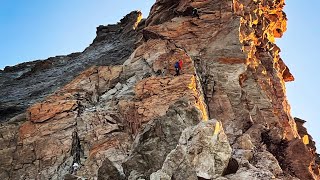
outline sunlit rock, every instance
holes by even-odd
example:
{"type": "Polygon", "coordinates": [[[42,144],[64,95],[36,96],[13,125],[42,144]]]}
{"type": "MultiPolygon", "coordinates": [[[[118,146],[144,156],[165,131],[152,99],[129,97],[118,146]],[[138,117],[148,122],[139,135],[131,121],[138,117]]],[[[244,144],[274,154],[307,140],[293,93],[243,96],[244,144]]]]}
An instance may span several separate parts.
{"type": "Polygon", "coordinates": [[[4,179],[73,179],[77,178],[96,179],[127,179],[131,180],[154,179],[217,179],[221,180],[278,179],[286,180],[299,179],[304,180],[319,179],[319,158],[312,138],[302,126],[304,122],[291,116],[290,107],[286,98],[285,82],[293,81],[294,77],[279,55],[280,49],[274,42],[275,38],[280,38],[286,29],[286,16],[283,11],[284,0],[275,1],[269,0],[206,0],[157,0],[152,8],[148,19],[141,19],[141,12],[135,11],[127,15],[116,25],[101,26],[97,27],[97,36],[89,47],[83,52],[20,64],[0,71],[0,118],[1,122],[0,131],[0,176],[4,179]],[[178,76],[174,65],[179,60],[184,61],[178,76]]]}

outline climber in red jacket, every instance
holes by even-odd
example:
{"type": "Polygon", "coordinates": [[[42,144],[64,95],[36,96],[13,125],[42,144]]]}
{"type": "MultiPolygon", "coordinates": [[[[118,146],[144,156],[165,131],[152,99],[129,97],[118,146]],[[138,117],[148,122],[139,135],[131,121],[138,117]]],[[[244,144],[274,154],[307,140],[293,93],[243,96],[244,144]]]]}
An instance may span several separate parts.
{"type": "Polygon", "coordinates": [[[182,69],[183,61],[181,60],[179,60],[179,69],[181,70],[182,69]]]}

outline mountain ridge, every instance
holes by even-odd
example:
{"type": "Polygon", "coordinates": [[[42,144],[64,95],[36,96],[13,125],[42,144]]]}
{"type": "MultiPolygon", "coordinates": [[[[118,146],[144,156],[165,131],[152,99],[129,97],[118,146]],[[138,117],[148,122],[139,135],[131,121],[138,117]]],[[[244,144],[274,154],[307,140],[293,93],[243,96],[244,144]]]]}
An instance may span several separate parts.
{"type": "MultiPolygon", "coordinates": [[[[97,28],[97,37],[83,60],[91,59],[94,63],[81,68],[79,75],[70,76],[70,81],[43,98],[32,101],[25,99],[31,105],[26,109],[10,112],[2,120],[0,128],[1,140],[5,146],[0,150],[0,155],[5,160],[0,164],[1,177],[15,179],[23,178],[28,179],[75,179],[79,178],[102,179],[216,179],[224,180],[257,179],[319,179],[319,156],[315,153],[316,149],[311,137],[303,127],[303,121],[291,118],[290,107],[285,96],[285,82],[293,81],[294,77],[279,56],[280,49],[274,44],[274,38],[280,38],[286,29],[286,16],[283,11],[284,1],[210,0],[211,1],[167,0],[157,0],[152,8],[148,19],[140,21],[141,13],[136,11],[126,16],[129,21],[118,28],[114,26],[101,26],[97,28]],[[113,52],[108,42],[118,42],[113,38],[114,32],[118,35],[115,39],[124,39],[117,52],[113,52]],[[181,75],[177,76],[173,64],[180,59],[184,60],[181,75]],[[128,50],[126,42],[132,35],[128,50]],[[74,168],[77,163],[80,167],[74,168]]],[[[25,75],[11,74],[13,78],[33,78],[50,68],[50,65],[42,64],[33,66],[25,75]]],[[[10,96],[4,94],[4,98],[10,103],[10,96]]],[[[9,112],[3,107],[0,112],[9,112]]],[[[3,78],[2,84],[9,83],[3,78]]],[[[80,65],[76,61],[74,66],[80,65]]]]}

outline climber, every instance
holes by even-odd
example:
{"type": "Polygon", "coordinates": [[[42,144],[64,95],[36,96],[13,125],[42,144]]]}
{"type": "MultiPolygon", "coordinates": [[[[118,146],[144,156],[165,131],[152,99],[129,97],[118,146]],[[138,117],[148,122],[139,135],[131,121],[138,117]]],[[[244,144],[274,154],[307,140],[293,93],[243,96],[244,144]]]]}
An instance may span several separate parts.
{"type": "Polygon", "coordinates": [[[183,61],[181,60],[179,60],[179,65],[180,71],[182,69],[183,61]]]}
{"type": "Polygon", "coordinates": [[[176,73],[175,76],[178,76],[179,74],[180,69],[179,66],[179,62],[177,61],[174,66],[175,68],[176,73]]]}
{"type": "Polygon", "coordinates": [[[72,174],[76,174],[78,169],[79,169],[79,164],[75,162],[74,164],[73,162],[72,169],[72,174]]]}
{"type": "Polygon", "coordinates": [[[192,16],[195,17],[200,18],[198,11],[198,9],[197,8],[193,8],[192,12],[192,16]]]}

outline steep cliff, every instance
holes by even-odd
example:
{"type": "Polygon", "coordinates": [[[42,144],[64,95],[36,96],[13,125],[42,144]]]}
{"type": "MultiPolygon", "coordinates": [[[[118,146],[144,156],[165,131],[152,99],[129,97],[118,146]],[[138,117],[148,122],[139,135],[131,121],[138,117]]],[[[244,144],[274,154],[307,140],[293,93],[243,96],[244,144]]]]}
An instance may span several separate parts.
{"type": "Polygon", "coordinates": [[[138,39],[142,37],[138,29],[138,26],[136,31],[132,27],[137,25],[137,22],[141,20],[142,15],[141,12],[132,12],[126,16],[116,25],[101,26],[97,27],[97,35],[92,44],[81,53],[75,53],[65,56],[58,56],[49,58],[46,60],[40,60],[24,63],[11,67],[7,67],[2,71],[0,71],[0,86],[1,90],[0,95],[0,122],[6,121],[16,115],[24,112],[26,108],[35,103],[41,101],[45,97],[68,83],[83,71],[93,65],[116,65],[121,64],[129,57],[133,50],[138,39]]]}
{"type": "Polygon", "coordinates": [[[3,145],[0,150],[0,176],[4,179],[75,179],[79,178],[100,179],[150,179],[154,180],[171,179],[217,179],[221,180],[274,179],[319,179],[319,159],[312,138],[302,126],[303,121],[291,118],[290,107],[285,96],[285,82],[295,80],[287,67],[279,56],[280,49],[274,44],[274,38],[280,38],[286,29],[286,16],[283,10],[284,0],[157,0],[146,20],[142,20],[139,12],[130,13],[117,25],[101,26],[97,27],[97,37],[84,52],[46,60],[27,63],[7,68],[0,74],[1,86],[5,89],[1,93],[1,115],[0,140],[3,145]],[[177,60],[183,60],[182,73],[176,77],[174,65],[177,60]]]}

